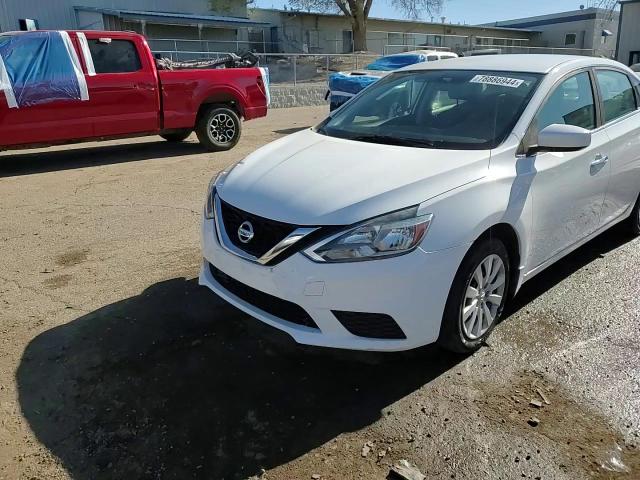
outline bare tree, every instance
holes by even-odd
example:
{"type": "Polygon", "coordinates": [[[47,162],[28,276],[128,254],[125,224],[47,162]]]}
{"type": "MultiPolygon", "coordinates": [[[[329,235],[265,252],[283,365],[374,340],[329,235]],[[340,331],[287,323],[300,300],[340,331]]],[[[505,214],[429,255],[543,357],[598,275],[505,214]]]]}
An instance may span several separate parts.
{"type": "MultiPolygon", "coordinates": [[[[310,11],[321,12],[340,11],[350,20],[353,34],[353,45],[354,51],[363,51],[367,50],[366,38],[367,22],[372,4],[374,0],[289,0],[290,6],[295,9],[310,11]]],[[[391,5],[400,11],[409,18],[416,19],[425,16],[437,15],[440,11],[444,0],[390,0],[391,5]]]]}

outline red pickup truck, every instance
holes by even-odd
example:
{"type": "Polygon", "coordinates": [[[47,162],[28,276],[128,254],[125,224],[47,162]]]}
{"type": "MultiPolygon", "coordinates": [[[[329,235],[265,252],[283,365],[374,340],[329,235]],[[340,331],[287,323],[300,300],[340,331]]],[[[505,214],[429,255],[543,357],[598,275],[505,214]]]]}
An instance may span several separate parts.
{"type": "Polygon", "coordinates": [[[260,68],[159,69],[144,37],[135,33],[115,31],[33,31],[0,34],[0,150],[132,136],[159,135],[169,141],[183,141],[194,130],[203,146],[210,150],[228,150],[238,142],[241,131],[241,118],[248,120],[265,116],[267,112],[268,85],[260,68]]]}

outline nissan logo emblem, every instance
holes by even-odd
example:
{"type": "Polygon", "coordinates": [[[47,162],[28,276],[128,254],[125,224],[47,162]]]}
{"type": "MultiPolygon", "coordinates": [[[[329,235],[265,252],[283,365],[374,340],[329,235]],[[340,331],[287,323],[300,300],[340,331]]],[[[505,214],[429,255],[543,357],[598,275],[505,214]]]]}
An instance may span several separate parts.
{"type": "Polygon", "coordinates": [[[254,232],[253,225],[248,221],[244,221],[240,226],[237,233],[240,241],[245,244],[251,241],[254,236],[254,232]]]}

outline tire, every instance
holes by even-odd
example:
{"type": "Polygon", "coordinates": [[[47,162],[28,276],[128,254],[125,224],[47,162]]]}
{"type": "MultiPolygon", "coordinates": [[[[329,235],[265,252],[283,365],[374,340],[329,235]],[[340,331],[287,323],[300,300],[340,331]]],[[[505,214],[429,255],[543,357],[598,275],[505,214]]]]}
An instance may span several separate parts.
{"type": "Polygon", "coordinates": [[[163,134],[159,135],[164,139],[169,142],[181,142],[187,139],[191,134],[193,130],[184,130],[182,131],[178,131],[170,133],[163,134]]]}
{"type": "Polygon", "coordinates": [[[222,105],[212,105],[205,109],[197,121],[196,130],[197,137],[202,145],[209,151],[224,151],[229,150],[237,144],[240,138],[242,125],[239,116],[232,108],[222,105]]]}
{"type": "Polygon", "coordinates": [[[438,344],[442,347],[457,353],[470,353],[480,348],[500,319],[509,293],[510,273],[509,255],[503,242],[496,238],[485,238],[476,243],[463,259],[452,284],[445,308],[438,344]],[[483,287],[476,288],[479,282],[478,268],[482,274],[483,287]],[[489,278],[487,281],[487,268],[490,264],[492,269],[488,274],[489,278]],[[487,282],[489,287],[495,286],[495,289],[487,288],[487,282]],[[495,279],[491,280],[495,273],[495,279]]]}
{"type": "Polygon", "coordinates": [[[640,195],[634,207],[630,217],[628,221],[629,228],[631,232],[634,236],[640,236],[640,195]]]}

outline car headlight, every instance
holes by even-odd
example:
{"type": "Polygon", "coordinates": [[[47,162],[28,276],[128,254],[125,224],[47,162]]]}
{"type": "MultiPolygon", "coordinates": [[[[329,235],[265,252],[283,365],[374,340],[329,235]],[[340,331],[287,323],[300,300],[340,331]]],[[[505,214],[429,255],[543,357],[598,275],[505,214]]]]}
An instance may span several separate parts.
{"type": "Polygon", "coordinates": [[[420,243],[427,232],[433,218],[433,214],[426,214],[422,212],[420,206],[415,206],[388,214],[369,220],[331,237],[311,247],[303,253],[316,262],[348,262],[369,260],[405,254],[414,250],[420,243]]]}
{"type": "Polygon", "coordinates": [[[215,203],[216,183],[220,173],[216,177],[212,178],[209,184],[204,208],[204,215],[205,219],[214,219],[215,203]]]}
{"type": "Polygon", "coordinates": [[[206,219],[214,219],[215,202],[215,198],[216,190],[223,185],[225,179],[236,166],[243,162],[241,161],[236,163],[225,169],[219,172],[217,175],[213,177],[208,186],[206,200],[204,210],[204,215],[206,219]]]}

